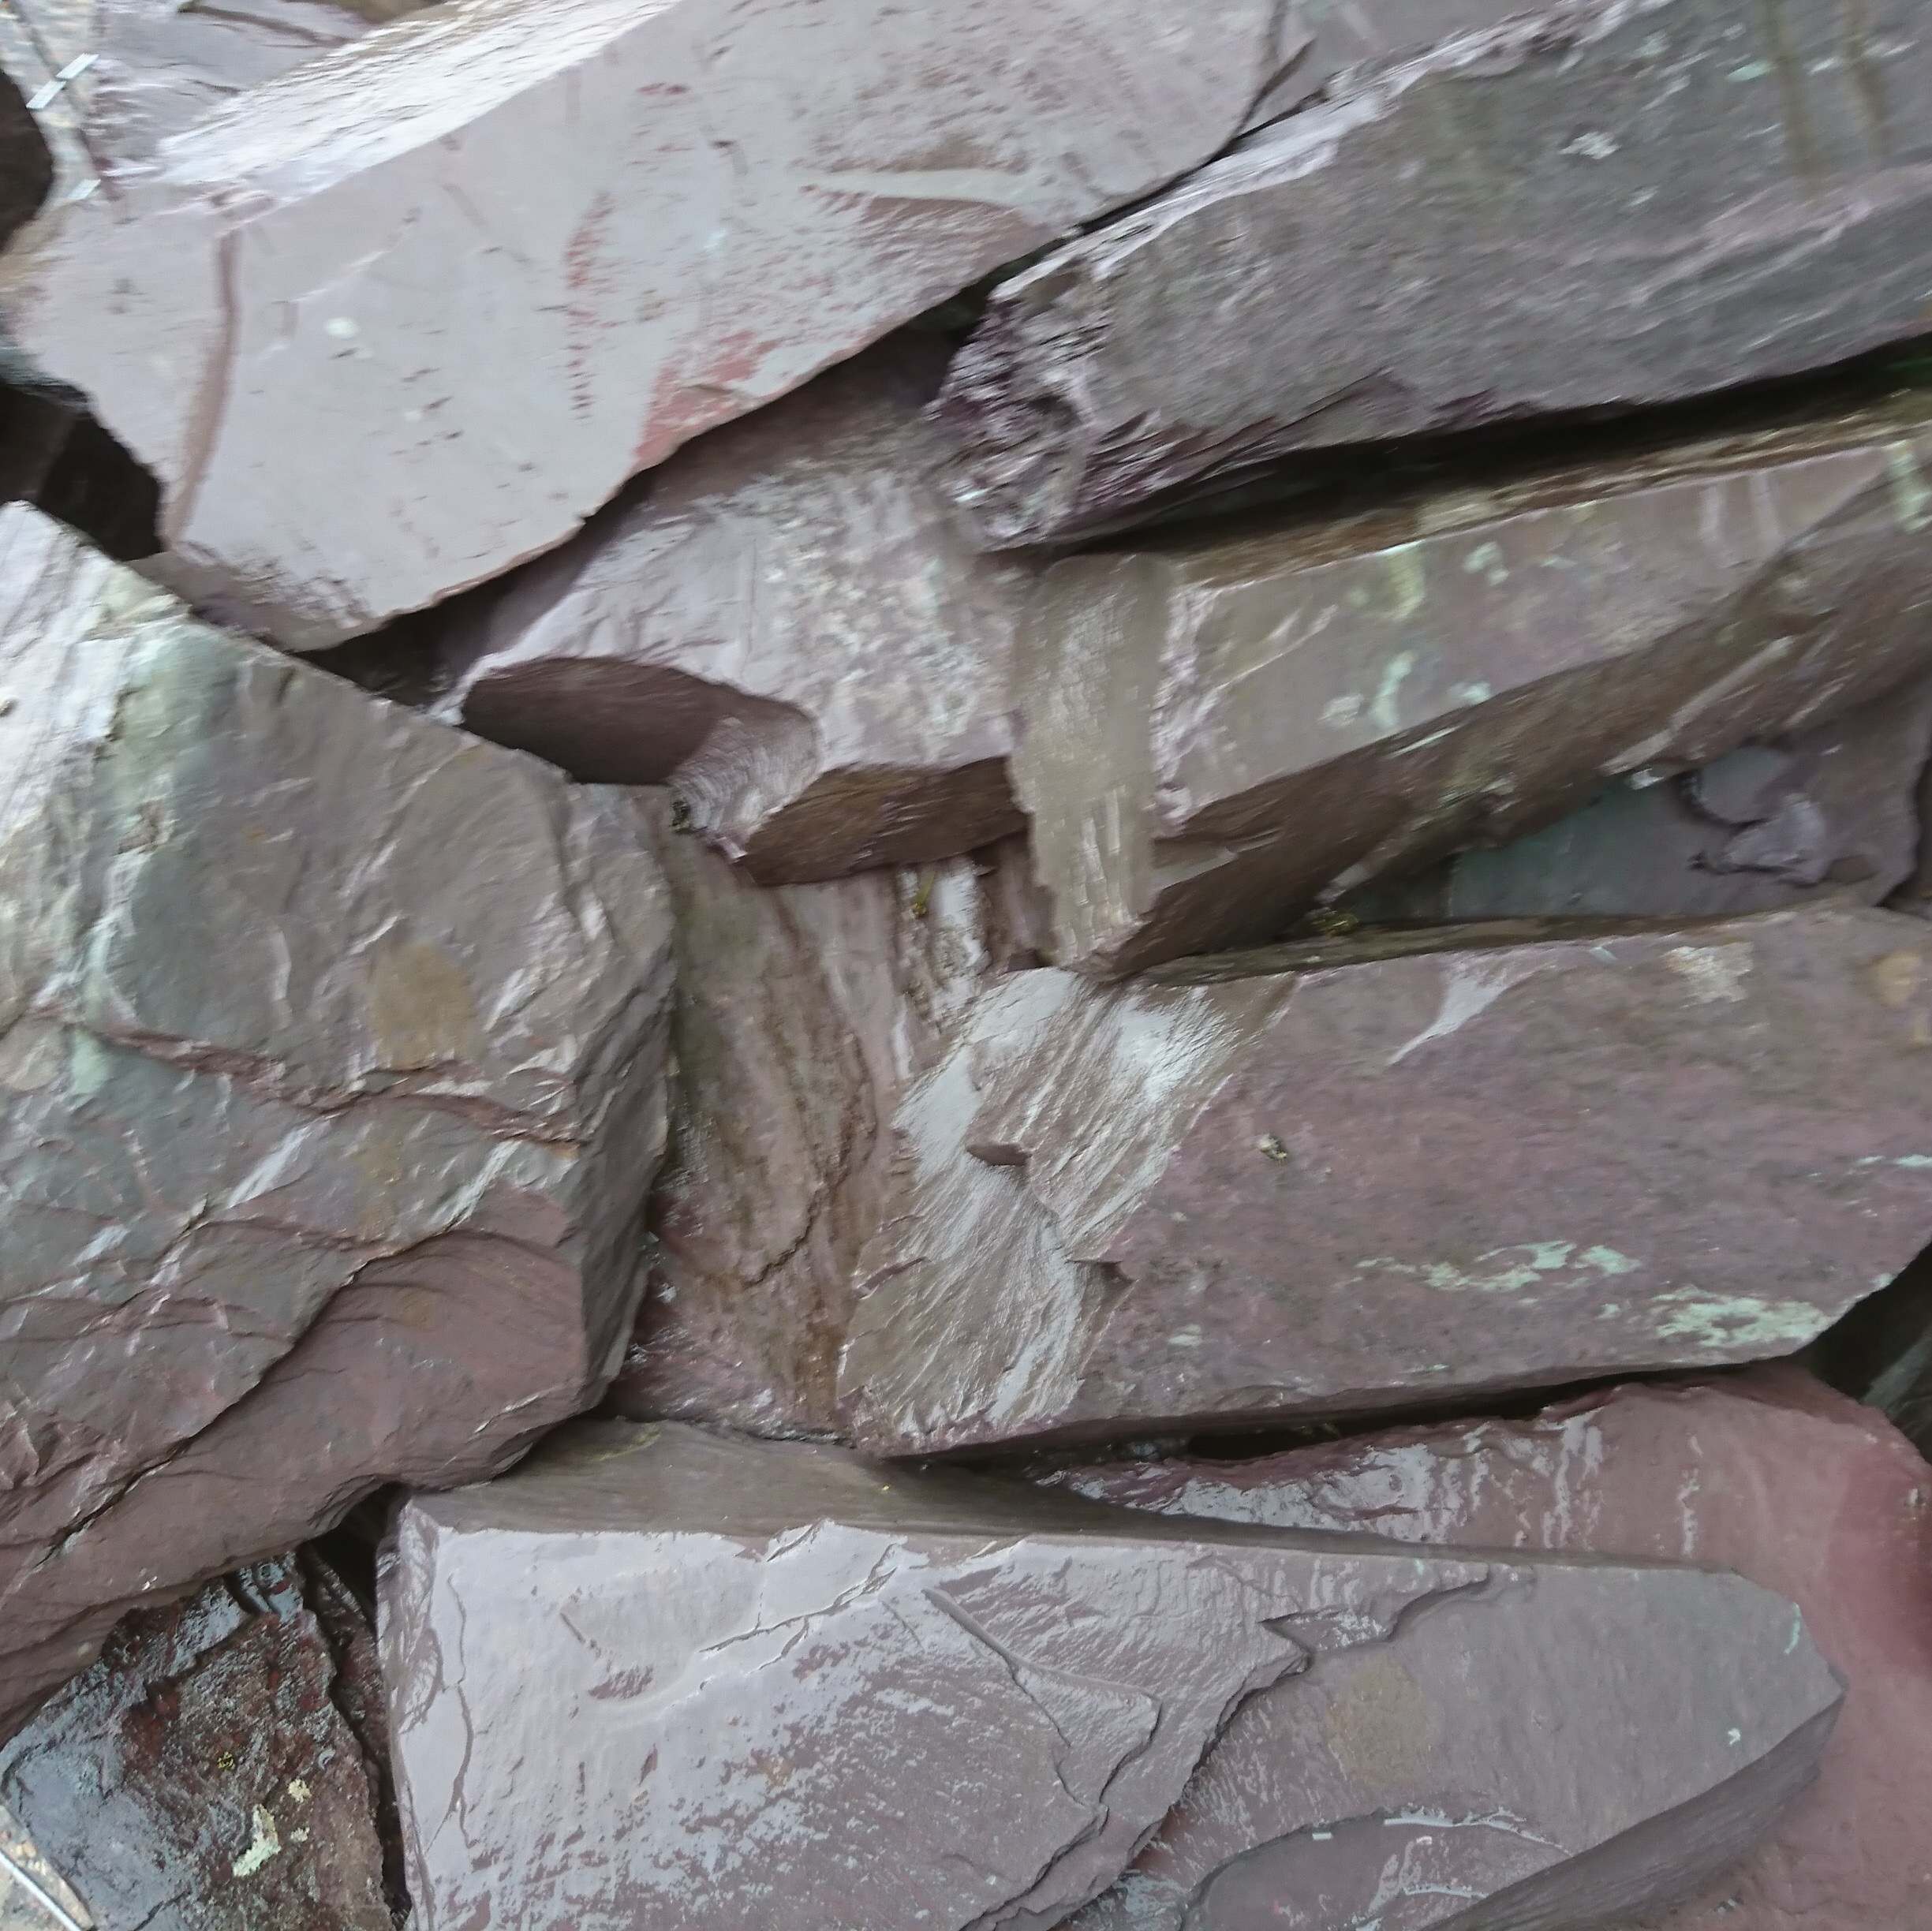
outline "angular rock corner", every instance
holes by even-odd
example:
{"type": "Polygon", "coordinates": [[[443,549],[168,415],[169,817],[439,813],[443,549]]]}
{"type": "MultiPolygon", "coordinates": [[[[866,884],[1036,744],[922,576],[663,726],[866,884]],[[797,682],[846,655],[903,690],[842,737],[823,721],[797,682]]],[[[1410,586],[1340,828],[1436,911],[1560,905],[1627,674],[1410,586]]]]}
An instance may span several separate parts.
{"type": "Polygon", "coordinates": [[[1639,1910],[1742,1851],[1813,1772],[1843,1694],[1789,1603],[1735,1576],[1689,1567],[1405,1551],[1392,1544],[1161,1520],[998,1481],[872,1463],[836,1448],[731,1439],[682,1427],[588,1424],[553,1442],[510,1477],[406,1506],[386,1579],[383,1642],[413,1895],[432,1927],[491,1914],[536,1923],[563,1910],[620,1922],[967,1927],[1247,1923],[1258,1885],[1284,1874],[1364,1907],[1396,1837],[1441,1881],[1503,1907],[1639,1910]],[[1160,1819],[1194,1817],[1194,1795],[1248,1800],[1190,1836],[1186,1869],[1141,1849],[1160,1819]],[[610,1847],[594,1867],[574,1853],[578,1832],[610,1847]],[[497,1848],[487,1874],[472,1861],[474,1841],[497,1848]],[[454,1674],[466,1685],[462,1706],[439,1690],[454,1674]]]}
{"type": "Polygon", "coordinates": [[[641,1191],[662,1146],[671,934],[665,887],[621,796],[573,790],[543,766],[380,703],[331,676],[191,620],[172,599],[26,508],[0,510],[0,745],[9,777],[0,830],[7,920],[0,930],[0,1192],[4,1192],[6,1391],[20,1441],[35,1447],[6,1496],[0,1709],[9,1720],[87,1660],[121,1608],[179,1591],[323,1528],[379,1485],[471,1481],[503,1466],[542,1430],[592,1402],[616,1365],[641,1285],[641,1191]]]}

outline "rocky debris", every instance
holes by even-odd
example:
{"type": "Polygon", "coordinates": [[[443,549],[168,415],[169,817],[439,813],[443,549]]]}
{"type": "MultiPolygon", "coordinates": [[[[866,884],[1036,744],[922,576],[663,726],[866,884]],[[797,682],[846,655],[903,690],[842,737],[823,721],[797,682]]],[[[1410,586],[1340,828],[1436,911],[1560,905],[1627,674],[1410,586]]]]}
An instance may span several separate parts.
{"type": "Polygon", "coordinates": [[[1932,1047],[1932,957],[1916,922],[1880,911],[1820,907],[1695,925],[1510,923],[1335,940],[1172,967],[1115,988],[1052,970],[1022,974],[981,999],[955,1049],[900,1110],[906,1171],[882,1233],[867,1248],[839,1385],[845,1425],[869,1448],[910,1454],[1030,1437],[1114,1438],[1456,1400],[1631,1370],[1728,1363],[1792,1353],[1906,1265],[1932,1235],[1932,1156],[1923,1102],[1923,1055],[1932,1047]]]}
{"type": "MultiPolygon", "coordinates": [[[[738,1440],[681,1427],[581,1424],[507,1479],[405,1507],[384,1580],[383,1649],[413,1890],[424,1931],[492,1920],[780,1926],[1044,1931],[1106,1887],[1162,1817],[1260,1731],[1296,1739],[1284,1778],[1317,1828],[1352,1839],[1429,1802],[1467,1832],[1433,1860],[1469,1897],[1522,1885],[1644,1903],[1744,1846],[1810,1772],[1841,1694],[1789,1604],[1736,1578],[1702,1570],[1414,1553],[1379,1542],[1173,1523],[982,1478],[885,1466],[828,1447],[738,1440]],[[1541,1736],[1497,1765],[1452,1761],[1433,1746],[1452,1729],[1541,1736]],[[1534,1806],[1541,1831],[1489,1800],[1504,1786],[1534,1806]]],[[[1245,1863],[1296,1851],[1269,1841],[1264,1803],[1221,1878],[1239,1891],[1245,1863]]],[[[1218,1892],[1203,1924],[1236,1923],[1218,1892]]]]}
{"type": "Polygon", "coordinates": [[[128,1615],[93,1666],[65,1687],[0,1753],[0,1793],[81,1895],[100,1931],[163,1925],[178,1931],[392,1931],[399,1921],[385,1892],[379,1813],[392,1798],[378,1701],[373,1732],[351,1721],[378,1670],[372,1635],[326,1565],[307,1555],[271,1559],[213,1583],[189,1602],[128,1615]]]}
{"type": "Polygon", "coordinates": [[[1302,43],[1276,0],[1223,0],[1179,11],[1157,0],[1094,9],[1078,0],[930,13],[866,0],[800,10],[781,0],[682,0],[651,8],[585,0],[565,17],[535,0],[425,10],[249,90],[172,135],[147,169],[99,168],[101,192],[62,192],[17,241],[0,312],[36,363],[84,391],[105,424],[162,481],[168,555],[150,566],[196,604],[298,649],[319,649],[489,577],[559,543],[622,484],[697,434],[784,394],[1004,263],[1167,183],[1224,147],[1302,43]],[[529,192],[533,154],[570,156],[529,192]]]}
{"type": "Polygon", "coordinates": [[[1032,569],[976,554],[930,476],[944,454],[937,432],[921,416],[944,372],[947,350],[936,337],[901,336],[820,378],[794,397],[689,446],[622,497],[562,550],[530,567],[506,595],[450,626],[443,715],[488,737],[533,751],[585,779],[675,786],[694,825],[764,883],[794,883],[955,857],[1021,829],[1003,763],[1011,748],[1011,654],[1032,569]]]}
{"type": "MultiPolygon", "coordinates": [[[[1682,1910],[1642,1921],[1685,1931],[1852,1931],[1923,1924],[1932,1874],[1917,1801],[1932,1755],[1932,1541],[1925,1503],[1932,1470],[1889,1426],[1796,1370],[1779,1366],[1701,1385],[1624,1388],[1571,1401],[1523,1421],[1478,1420],[1399,1429],[1246,1461],[1157,1460],[1070,1470],[1054,1479],[1087,1496],[1173,1514],[1300,1529],[1369,1531],[1406,1542],[1490,1548],[1567,1550],[1621,1558],[1676,1559],[1732,1568],[1798,1604],[1808,1633],[1850,1683],[1842,1716],[1824,1754],[1820,1777],[1747,1862],[1682,1910]]],[[[1191,1793],[1142,1859],[1153,1869],[1175,1851],[1208,1791],[1191,1793]]]]}
{"type": "Polygon", "coordinates": [[[92,1918],[62,1877],[44,1858],[4,1805],[0,1805],[0,1931],[95,1931],[92,1918]]]}
{"type": "Polygon", "coordinates": [[[1015,951],[994,895],[1012,867],[1005,852],[925,869],[883,872],[819,884],[760,889],[697,839],[670,831],[670,801],[661,795],[650,806],[655,846],[675,902],[678,987],[672,1035],[676,1067],[670,1150],[650,1207],[656,1259],[637,1338],[609,1397],[620,1413],[726,1421],[760,1432],[823,1432],[833,1427],[836,1355],[850,1317],[854,1266],[885,1212],[894,1150],[891,1122],[907,1086],[936,1059],[945,1030],[987,974],[1009,962],[1015,951]]]}
{"type": "Polygon", "coordinates": [[[1828,723],[1770,742],[1744,746],[1700,770],[1665,780],[1648,771],[1612,783],[1584,808],[1549,827],[1497,850],[1466,852],[1418,877],[1373,886],[1342,901],[1343,911],[1362,921],[1463,921],[1523,917],[1708,917],[1782,908],[1829,896],[1879,904],[1912,876],[1921,844],[1918,794],[1932,749],[1932,682],[1922,678],[1828,723]]]}
{"type": "Polygon", "coordinates": [[[962,440],[955,489],[993,545],[1032,543],[1119,521],[1204,480],[1322,447],[1508,421],[1537,413],[1661,402],[1836,362],[1924,332],[1932,291],[1932,35],[1915,0],[1876,0],[1849,29],[1828,9],[1766,10],[1739,0],[1555,0],[1491,31],[1455,36],[1418,59],[1355,75],[1327,102],[1262,133],[1139,211],[1065,245],[1004,284],[949,379],[942,411],[962,440]]]}
{"type": "Polygon", "coordinates": [[[1232,531],[1211,525],[1058,563],[1046,573],[1022,649],[1015,790],[1031,816],[1038,872],[1055,901],[1056,962],[1101,973],[1280,936],[1296,915],[1384,876],[1527,832],[1583,804],[1607,779],[1692,770],[1747,742],[1807,729],[1895,686],[1932,662],[1932,555],[1920,466],[1932,461],[1932,397],[1909,391],[1870,405],[1761,431],[1580,462],[1479,487],[1442,483],[1396,506],[1338,517],[1295,514],[1232,531]]]}
{"type": "Polygon", "coordinates": [[[1831,1386],[1881,1411],[1926,1455],[1932,1455],[1932,1250],[1928,1250],[1883,1289],[1860,1304],[1805,1353],[1806,1364],[1831,1386]]]}
{"type": "Polygon", "coordinates": [[[81,1666],[124,1608],[160,1600],[323,1527],[379,1484],[462,1482],[501,1468],[544,1429],[594,1401],[616,1365],[642,1283],[641,1198],[661,1146],[671,938],[664,887],[622,795],[576,790],[539,764],[370,698],[346,683],[188,618],[171,598],[18,505],[0,521],[0,1216],[7,1244],[0,1277],[0,1733],[81,1666]]]}

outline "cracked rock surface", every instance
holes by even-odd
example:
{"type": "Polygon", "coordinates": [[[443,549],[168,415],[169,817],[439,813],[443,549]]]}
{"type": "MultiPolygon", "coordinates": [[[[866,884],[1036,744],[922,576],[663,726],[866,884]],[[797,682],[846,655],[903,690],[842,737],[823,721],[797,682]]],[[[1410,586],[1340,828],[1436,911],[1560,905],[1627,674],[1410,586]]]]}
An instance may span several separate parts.
{"type": "Polygon", "coordinates": [[[944,445],[921,413],[944,372],[947,350],[935,337],[899,336],[764,412],[703,438],[642,480],[559,551],[531,566],[502,598],[451,626],[443,641],[450,688],[438,712],[487,737],[536,752],[582,779],[675,786],[697,829],[764,883],[794,883],[955,857],[1022,828],[1003,765],[1011,746],[1011,655],[1031,568],[977,554],[932,477],[944,445]]]}
{"type": "MultiPolygon", "coordinates": [[[[1173,1514],[1306,1530],[1366,1531],[1407,1542],[1687,1561],[1731,1568],[1796,1604],[1808,1634],[1849,1681],[1842,1714],[1822,1757],[1818,1777],[1747,1860],[1675,1908],[1629,1921],[1676,1931],[1909,1931],[1932,1920],[1932,1876],[1919,1800],[1932,1750],[1932,1544],[1925,1503],[1932,1470],[1881,1417],[1781,1366],[1701,1385],[1624,1388],[1566,1402],[1524,1421],[1480,1420],[1398,1429],[1244,1462],[1164,1460],[1074,1469],[1056,1478],[1084,1495],[1173,1514]]],[[[1149,1873],[1186,1850],[1205,1786],[1171,1819],[1142,1862],[1149,1873]]],[[[1495,1750],[1499,1763],[1545,1734],[1530,1724],[1495,1750]]],[[[1455,1740],[1485,1763],[1487,1746],[1464,1733],[1455,1740]]],[[[1396,1918],[1403,1926],[1439,1922],[1426,1915],[1396,1918]]],[[[1390,1706],[1388,1742],[1403,1735],[1390,1706]]]]}
{"type": "Polygon", "coordinates": [[[1345,910],[1366,921],[1577,916],[1700,917],[1781,908],[1827,897],[1879,904],[1913,876],[1922,842],[1918,798],[1932,748],[1932,682],[1920,678],[1836,719],[1769,742],[1746,745],[1706,767],[1666,780],[1646,771],[1610,786],[1579,812],[1500,849],[1466,852],[1418,876],[1371,887],[1342,901],[1345,910]]]}
{"type": "Polygon", "coordinates": [[[379,1816],[389,1802],[389,1772],[373,1636],[342,1583],[320,1558],[307,1553],[258,1563],[212,1584],[189,1602],[130,1614],[114,1632],[97,1662],[62,1690],[0,1752],[0,1795],[28,1826],[42,1854],[70,1881],[96,1931],[392,1931],[399,1920],[386,1888],[379,1816]]]}
{"type": "Polygon", "coordinates": [[[1582,0],[1538,7],[1489,32],[1459,35],[1419,58],[1351,75],[1330,99],[1260,133],[1148,206],[1059,248],[1005,284],[949,379],[943,410],[962,443],[955,487],[992,544],[1026,543],[1111,524],[1210,477],[1325,446],[1477,426],[1541,413],[1657,403],[1831,363],[1924,331],[1932,288],[1932,32],[1916,0],[1876,0],[1855,14],[1732,0],[1582,0]]]}
{"type": "Polygon", "coordinates": [[[1028,939],[1006,913],[1012,873],[1025,866],[1022,841],[926,871],[880,872],[816,885],[758,888],[696,838],[671,832],[667,799],[651,803],[653,842],[676,906],[678,980],[672,1033],[675,1066],[670,1151],[652,1199],[656,1261],[636,1339],[609,1397],[622,1414],[721,1421],[763,1433],[832,1429],[836,1354],[850,1317],[853,1267],[885,1211],[895,1150],[891,1122],[906,1088],[930,1066],[973,992],[1028,939]]]}
{"type": "Polygon", "coordinates": [[[904,1174],[883,1231],[865,1251],[839,1388],[846,1427],[869,1448],[908,1454],[1043,1435],[1084,1439],[1370,1410],[1630,1371],[1790,1354],[1904,1267],[1932,1236],[1932,1164],[1922,1089],[1932,1037],[1932,956],[1919,922],[1877,910],[1814,909],[1685,925],[1518,922],[1361,937],[1190,962],[1117,988],[1048,970],[1020,974],[978,1002],[957,1046],[901,1107],[904,1174]]]}
{"type": "MultiPolygon", "coordinates": [[[[494,1918],[536,1924],[566,1914],[585,1931],[679,1925],[1044,1931],[1104,1889],[1178,1798],[1213,1780],[1224,1757],[1245,1783],[1255,1725],[1302,1745],[1283,1765],[1318,1823],[1377,1829],[1415,1787],[1475,1825],[1441,1861],[1484,1896],[1599,1849],[1590,1896],[1656,1896],[1711,1857],[1735,1854],[1809,1773],[1841,1693],[1789,1604],[1736,1578],[1697,1570],[1439,1554],[1366,1539],[1299,1536],[1136,1515],[1003,1481],[873,1463],[839,1449],[607,1423],[577,1425],[508,1478],[405,1507],[386,1568],[383,1645],[415,1898],[424,1931],[494,1918]],[[1557,1670],[1626,1701],[1590,1705],[1666,1721],[1672,1748],[1659,1752],[1610,1722],[1565,1727],[1545,1753],[1546,1825],[1575,1825],[1562,1841],[1498,1813],[1473,1765],[1444,1780],[1429,1750],[1462,1710],[1533,1720],[1557,1670]],[[1492,1672],[1480,1690],[1452,1659],[1465,1631],[1492,1672]]],[[[1243,1851],[1280,1855],[1272,1840],[1254,1836],[1228,1854],[1237,1887],[1243,1851]]],[[[1246,1923],[1210,1899],[1214,1925],[1246,1923]]]]}
{"type": "Polygon", "coordinates": [[[1276,0],[1130,1],[1098,11],[1078,0],[929,12],[869,0],[801,9],[782,0],[677,0],[640,11],[631,0],[477,0],[401,19],[244,92],[170,136],[148,168],[99,167],[100,192],[57,192],[0,273],[0,312],[34,360],[85,393],[98,416],[162,481],[167,555],[150,566],[200,607],[300,649],[320,649],[496,574],[561,542],[626,481],[701,431],[771,401],[1015,257],[1170,181],[1226,145],[1302,43],[1276,0]]]}
{"type": "Polygon", "coordinates": [[[642,1284],[641,1196],[661,1147],[671,924],[662,882],[622,794],[577,791],[538,764],[384,704],[328,675],[190,620],[172,599],[23,506],[0,517],[0,1729],[81,1666],[123,1608],[170,1595],[323,1528],[382,1482],[462,1482],[504,1466],[535,1434],[592,1402],[615,1367],[642,1284]]]}
{"type": "Polygon", "coordinates": [[[1747,741],[1809,727],[1893,687],[1932,660],[1932,556],[1921,467],[1932,454],[1932,398],[1910,393],[1819,419],[1564,466],[1502,483],[1437,486],[1396,506],[1318,520],[1302,513],[1231,532],[1209,525],[1058,563],[1047,573],[1022,648],[1015,790],[1031,816],[1038,873],[1054,898],[1056,962],[1104,973],[1280,936],[1295,915],[1385,875],[1530,831],[1584,803],[1608,779],[1703,766],[1747,741]]]}

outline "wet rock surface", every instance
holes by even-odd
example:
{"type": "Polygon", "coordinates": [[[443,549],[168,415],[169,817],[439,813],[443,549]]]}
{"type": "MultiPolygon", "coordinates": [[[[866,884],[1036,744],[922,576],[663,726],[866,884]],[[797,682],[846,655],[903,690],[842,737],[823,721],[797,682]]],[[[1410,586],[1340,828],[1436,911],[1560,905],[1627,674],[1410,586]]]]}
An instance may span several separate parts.
{"type": "Polygon", "coordinates": [[[1911,392],[1848,413],[1471,488],[1442,484],[1401,505],[1336,521],[1299,513],[1232,533],[1214,525],[1058,564],[1045,576],[1022,648],[1015,790],[1031,816],[1038,873],[1055,900],[1057,962],[1105,973],[1278,936],[1310,906],[1470,845],[1500,842],[1581,806],[1607,779],[1695,769],[1746,742],[1822,723],[1924,669],[1932,648],[1932,558],[1899,480],[1932,450],[1932,398],[1911,392]]]}
{"type": "MultiPolygon", "coordinates": [[[[1882,1418],[1782,1366],[1701,1385],[1629,1387],[1583,1397],[1521,1421],[1476,1420],[1398,1429],[1245,1461],[1155,1460],[1070,1469],[1053,1479],[1092,1497],[1173,1514],[1306,1530],[1358,1530],[1423,1544],[1570,1551],[1731,1567],[1798,1604],[1808,1633],[1851,1684],[1817,1779],[1750,1858],[1675,1910],[1633,1921],[1683,1931],[1845,1931],[1932,1922],[1932,1869],[1916,1814],[1932,1698],[1926,1463],[1882,1418]]],[[[1207,1794],[1201,1790],[1164,1828],[1142,1861],[1157,1866],[1207,1794]]]]}
{"type": "MultiPolygon", "coordinates": [[[[1426,1760],[1451,1709],[1485,1707],[1436,1629],[1461,1621],[1515,1658],[1494,1703],[1533,1713],[1547,1668],[1616,1683],[1620,1722],[1637,1706],[1669,1722],[1670,1750],[1632,1749],[1607,1724],[1552,1739],[1541,1838],[1495,1813],[1438,1862],[1478,1898],[1565,1867],[1601,1895],[1647,1900],[1751,1838],[1759,1815],[1803,1783],[1832,1723],[1841,1690],[1789,1604],[1736,1578],[1693,1570],[1438,1556],[1367,1540],[1296,1537],[1163,1521],[968,1477],[904,1470],[809,1444],[749,1444],[678,1427],[582,1424],[509,1479],[406,1507],[387,1577],[383,1643],[416,1903],[427,1931],[494,1914],[616,1926],[645,1911],[669,1924],[1050,1926],[1105,1888],[1208,1757],[1195,1787],[1231,1753],[1247,1766],[1256,1726],[1304,1742],[1303,1810],[1334,1839],[1383,1825],[1411,1787],[1463,1804],[1486,1773],[1426,1760]],[[509,1655],[544,1658],[542,1679],[486,1665],[509,1655]],[[883,1706],[895,1712],[889,1731],[859,1720],[883,1706]],[[436,1687],[460,1675],[463,1711],[436,1687]]],[[[1204,1923],[1236,1924],[1249,1853],[1280,1855],[1265,1805],[1250,1836],[1207,1873],[1204,1923]]],[[[1350,1922],[1321,1905],[1309,1925],[1350,1922]]]]}
{"type": "Polygon", "coordinates": [[[1145,0],[1096,14],[1071,0],[932,19],[862,0],[824,10],[686,0],[650,10],[585,0],[567,14],[499,2],[422,12],[252,88],[170,136],[152,169],[103,175],[115,192],[59,198],[17,244],[0,312],[37,364],[84,391],[105,424],[163,482],[167,558],[151,567],[197,604],[300,649],[322,648],[491,577],[559,543],[625,482],[701,431],[777,398],[1001,264],[1200,164],[1238,132],[1295,49],[1272,0],[1220,0],[1182,14],[1145,0]],[[532,156],[566,146],[572,159],[541,193],[518,192],[532,156]]]}
{"type": "Polygon", "coordinates": [[[959,1044],[900,1110],[905,1175],[882,1232],[866,1251],[839,1384],[846,1427],[871,1448],[909,1454],[1033,1436],[1105,1437],[1454,1400],[1629,1370],[1747,1360],[1792,1353],[1911,1261],[1932,1225],[1920,1056],[1932,1040],[1932,973],[1916,922],[1880,911],[1820,909],[1680,927],[1509,924],[1336,941],[1191,963],[1112,989],[1054,971],[1022,974],[977,1005],[959,1044]]]}
{"type": "Polygon", "coordinates": [[[1611,786],[1582,809],[1542,831],[1494,850],[1467,852],[1417,877],[1370,887],[1343,900],[1343,910],[1365,921],[1541,917],[1708,917],[1785,907],[1826,897],[1881,904],[1913,876],[1921,847],[1919,797],[1932,746],[1932,683],[1919,679],[1830,722],[1769,743],[1746,745],[1703,768],[1666,779],[1647,771],[1611,786]]]}
{"type": "Polygon", "coordinates": [[[1932,39],[1912,0],[1882,0],[1849,26],[1832,13],[1676,0],[1543,6],[1488,32],[1456,35],[1422,58],[1350,77],[1330,99],[1257,136],[1144,208],[1065,246],[1006,283],[948,382],[944,413],[962,441],[956,492],[993,544],[1027,543],[1112,523],[1202,480],[1320,447],[1473,427],[1544,413],[1665,402],[1840,360],[1924,331],[1931,285],[1925,254],[1932,39]]]}
{"type": "Polygon", "coordinates": [[[0,1797],[28,1826],[42,1854],[66,1876],[99,1931],[160,1925],[188,1931],[392,1931],[400,1920],[385,1889],[381,1817],[393,1806],[373,1635],[339,1579],[317,1558],[305,1554],[255,1563],[170,1608],[135,1612],[115,1631],[97,1662],[62,1690],[0,1750],[0,1797]]]}
{"type": "Polygon", "coordinates": [[[323,1528],[379,1483],[469,1481],[503,1466],[541,1430],[593,1401],[616,1365],[642,1283],[641,1193],[661,1148],[670,930],[663,884],[621,795],[574,791],[540,765],[369,698],[345,683],[188,619],[173,600],[28,509],[0,510],[1,862],[6,880],[0,934],[0,1433],[8,1473],[0,1518],[0,1724],[87,1662],[116,1616],[323,1528]]]}
{"type": "Polygon", "coordinates": [[[1012,744],[1011,655],[1032,570],[976,553],[932,477],[943,445],[921,413],[944,372],[947,350],[936,337],[899,336],[747,421],[713,432],[653,472],[559,552],[529,570],[503,599],[449,626],[442,715],[492,738],[536,752],[582,779],[675,786],[693,825],[764,883],[794,883],[955,857],[1022,828],[1003,768],[1012,744]]]}

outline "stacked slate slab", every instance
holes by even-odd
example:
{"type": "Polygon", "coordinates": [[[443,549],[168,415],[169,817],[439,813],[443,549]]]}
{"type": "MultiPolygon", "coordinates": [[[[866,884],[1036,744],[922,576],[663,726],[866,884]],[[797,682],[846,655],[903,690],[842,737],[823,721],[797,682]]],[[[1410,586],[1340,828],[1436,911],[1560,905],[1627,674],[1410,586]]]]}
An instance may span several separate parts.
{"type": "Polygon", "coordinates": [[[1911,0],[1784,9],[1737,0],[1168,0],[908,8],[893,0],[15,0],[0,9],[0,1931],[1932,1931],[1924,1832],[1932,1204],[1932,23],[1911,0]]]}

